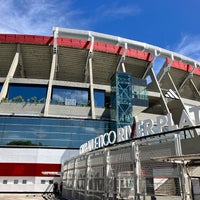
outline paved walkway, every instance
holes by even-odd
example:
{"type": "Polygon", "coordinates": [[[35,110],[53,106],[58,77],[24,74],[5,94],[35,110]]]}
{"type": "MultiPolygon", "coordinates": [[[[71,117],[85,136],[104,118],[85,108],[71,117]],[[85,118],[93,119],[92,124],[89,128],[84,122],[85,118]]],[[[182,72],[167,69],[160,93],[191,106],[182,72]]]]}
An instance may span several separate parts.
{"type": "Polygon", "coordinates": [[[43,196],[42,194],[22,194],[6,193],[0,193],[0,200],[59,200],[59,198],[56,198],[52,195],[47,195],[43,196]]]}

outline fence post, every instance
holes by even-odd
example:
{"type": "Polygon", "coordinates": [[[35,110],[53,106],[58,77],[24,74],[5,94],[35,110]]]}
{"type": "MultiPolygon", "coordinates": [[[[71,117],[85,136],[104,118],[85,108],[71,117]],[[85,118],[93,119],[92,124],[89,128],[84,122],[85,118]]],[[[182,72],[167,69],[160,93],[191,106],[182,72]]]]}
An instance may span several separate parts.
{"type": "Polygon", "coordinates": [[[135,199],[138,200],[140,199],[141,192],[140,188],[142,183],[141,178],[141,166],[140,159],[139,144],[138,144],[135,142],[133,142],[132,145],[132,151],[134,152],[133,156],[134,155],[135,173],[135,199]]]}
{"type": "MultiPolygon", "coordinates": [[[[182,198],[185,200],[192,200],[191,193],[191,182],[189,174],[187,168],[187,161],[186,161],[183,159],[180,163],[179,165],[180,167],[182,179],[181,177],[181,188],[180,186],[181,190],[182,198]]],[[[174,134],[175,144],[176,154],[177,156],[181,156],[182,154],[182,148],[181,144],[180,135],[178,134],[174,134]]]]}

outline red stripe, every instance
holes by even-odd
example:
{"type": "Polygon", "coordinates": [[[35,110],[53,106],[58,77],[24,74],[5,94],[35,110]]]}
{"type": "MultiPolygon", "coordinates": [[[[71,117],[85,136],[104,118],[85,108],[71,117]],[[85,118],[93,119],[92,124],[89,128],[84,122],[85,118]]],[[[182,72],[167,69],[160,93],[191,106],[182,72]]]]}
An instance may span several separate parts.
{"type": "MultiPolygon", "coordinates": [[[[185,71],[189,73],[190,72],[193,70],[194,66],[190,65],[180,61],[174,60],[172,64],[172,67],[178,69],[185,71]]],[[[199,75],[200,77],[200,68],[196,68],[194,72],[194,74],[199,75]]],[[[167,58],[167,63],[170,63],[170,58],[167,58]]]]}
{"type": "Polygon", "coordinates": [[[44,172],[48,171],[52,172],[60,172],[61,168],[61,164],[55,164],[37,163],[0,163],[0,176],[56,176],[54,175],[45,175],[41,173],[44,172]]]}
{"type": "MultiPolygon", "coordinates": [[[[53,37],[47,36],[42,36],[26,35],[6,34],[0,34],[0,43],[16,43],[29,44],[48,45],[50,44],[53,45],[53,37]]],[[[62,38],[58,38],[56,43],[60,46],[71,47],[73,48],[88,49],[90,48],[90,42],[88,41],[76,39],[62,38]]],[[[122,54],[124,49],[122,47],[115,45],[102,43],[98,42],[94,42],[94,50],[97,51],[108,52],[106,53],[122,54]]],[[[127,52],[127,56],[143,60],[150,61],[152,60],[152,57],[150,53],[140,51],[133,49],[128,49],[127,52]]]]}

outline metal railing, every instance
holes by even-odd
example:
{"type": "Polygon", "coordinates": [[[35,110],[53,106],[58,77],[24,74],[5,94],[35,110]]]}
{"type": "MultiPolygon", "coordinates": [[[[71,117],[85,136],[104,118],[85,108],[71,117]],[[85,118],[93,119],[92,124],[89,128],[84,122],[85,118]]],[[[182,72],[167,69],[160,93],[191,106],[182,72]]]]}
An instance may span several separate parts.
{"type": "MultiPolygon", "coordinates": [[[[148,136],[102,149],[93,151],[79,156],[65,162],[63,166],[63,192],[62,194],[65,199],[85,199],[89,200],[104,199],[158,199],[183,199],[187,200],[195,198],[193,194],[190,180],[186,168],[185,161],[181,162],[164,162],[164,160],[156,160],[155,158],[163,158],[176,156],[181,156],[182,152],[191,153],[190,147],[194,141],[193,138],[183,138],[184,131],[192,131],[195,127],[182,130],[173,131],[163,134],[157,134],[153,136],[148,136]]],[[[194,138],[198,140],[200,145],[200,138],[194,138]]],[[[200,153],[197,151],[193,153],[200,153]]]]}

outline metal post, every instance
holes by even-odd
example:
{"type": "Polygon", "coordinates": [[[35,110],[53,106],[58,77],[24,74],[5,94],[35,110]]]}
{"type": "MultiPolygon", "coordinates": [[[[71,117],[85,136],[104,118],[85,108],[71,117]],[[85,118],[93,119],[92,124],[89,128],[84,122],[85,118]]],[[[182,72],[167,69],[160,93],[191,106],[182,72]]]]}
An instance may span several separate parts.
{"type": "Polygon", "coordinates": [[[140,159],[139,144],[138,144],[135,142],[132,143],[134,152],[135,168],[135,199],[138,200],[140,199],[141,193],[141,188],[140,190],[142,182],[141,179],[141,166],[140,159]]]}
{"type": "MultiPolygon", "coordinates": [[[[186,161],[183,159],[180,164],[181,172],[182,178],[181,176],[181,181],[182,187],[180,187],[181,189],[182,198],[185,200],[192,200],[191,193],[191,182],[189,174],[187,168],[187,161],[186,161]]],[[[175,142],[175,146],[176,154],[177,156],[181,156],[182,154],[182,150],[180,136],[179,134],[175,134],[174,136],[175,142]]]]}

